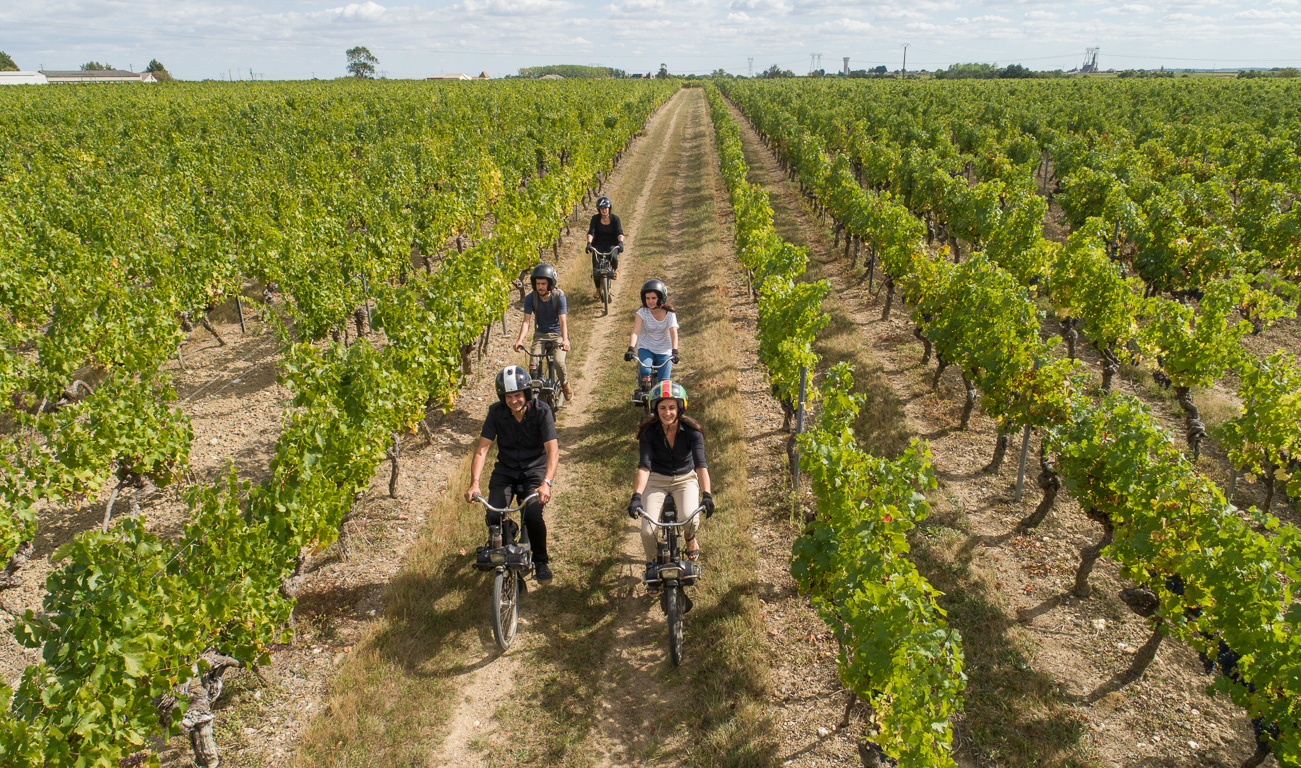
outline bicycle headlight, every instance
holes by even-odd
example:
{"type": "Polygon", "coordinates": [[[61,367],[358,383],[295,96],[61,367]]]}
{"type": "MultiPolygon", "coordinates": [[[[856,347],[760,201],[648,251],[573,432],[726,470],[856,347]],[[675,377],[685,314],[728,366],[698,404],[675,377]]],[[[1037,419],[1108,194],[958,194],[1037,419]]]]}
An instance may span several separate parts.
{"type": "Polygon", "coordinates": [[[675,579],[680,578],[682,571],[680,567],[671,567],[669,568],[663,568],[659,570],[659,575],[661,579],[675,579]]]}
{"type": "Polygon", "coordinates": [[[489,561],[494,564],[504,564],[507,560],[507,555],[503,552],[492,552],[489,556],[489,561]]]}

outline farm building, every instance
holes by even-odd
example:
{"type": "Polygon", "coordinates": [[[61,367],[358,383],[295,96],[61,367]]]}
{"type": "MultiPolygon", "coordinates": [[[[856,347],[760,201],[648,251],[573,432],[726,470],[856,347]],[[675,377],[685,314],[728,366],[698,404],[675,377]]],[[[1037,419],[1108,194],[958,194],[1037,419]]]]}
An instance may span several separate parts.
{"type": "Polygon", "coordinates": [[[46,84],[48,81],[45,75],[40,72],[34,71],[0,71],[0,85],[41,84],[46,84]]]}
{"type": "Polygon", "coordinates": [[[464,73],[436,73],[427,77],[428,80],[470,80],[475,79],[464,73]]]}
{"type": "Polygon", "coordinates": [[[41,70],[40,73],[46,78],[49,83],[132,83],[145,82],[152,83],[157,81],[153,74],[148,72],[137,73],[119,70],[71,70],[67,71],[53,70],[41,70]]]}

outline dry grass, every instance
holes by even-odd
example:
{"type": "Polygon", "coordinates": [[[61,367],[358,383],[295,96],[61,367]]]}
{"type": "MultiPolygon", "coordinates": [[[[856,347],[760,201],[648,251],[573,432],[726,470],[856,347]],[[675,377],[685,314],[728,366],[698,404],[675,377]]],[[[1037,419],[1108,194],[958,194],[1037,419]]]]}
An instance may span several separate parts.
{"type": "Polygon", "coordinates": [[[295,765],[308,766],[421,765],[449,712],[458,677],[466,671],[462,665],[483,642],[481,635],[489,630],[483,614],[488,577],[467,567],[461,548],[475,546],[483,537],[482,511],[459,500],[469,483],[470,454],[462,460],[444,498],[434,507],[418,541],[411,547],[403,571],[390,583],[383,616],[351,654],[331,686],[324,716],[316,719],[305,733],[295,765]]]}

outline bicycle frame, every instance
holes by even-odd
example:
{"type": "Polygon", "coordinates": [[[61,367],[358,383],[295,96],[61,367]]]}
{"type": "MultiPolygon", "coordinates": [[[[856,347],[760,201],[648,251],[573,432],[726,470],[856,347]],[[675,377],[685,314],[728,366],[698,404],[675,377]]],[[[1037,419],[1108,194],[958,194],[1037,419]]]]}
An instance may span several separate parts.
{"type": "Polygon", "coordinates": [[[527,573],[533,569],[532,552],[526,526],[517,524],[520,535],[520,544],[506,539],[502,532],[508,528],[507,523],[512,521],[509,515],[522,509],[539,495],[536,491],[526,497],[516,507],[502,508],[493,507],[482,495],[475,495],[473,499],[489,510],[499,513],[502,517],[499,525],[489,526],[490,542],[488,546],[477,547],[474,568],[483,571],[499,571],[508,569],[527,573]]]}
{"type": "Polygon", "coordinates": [[[688,586],[695,583],[700,575],[699,564],[686,561],[682,561],[680,555],[679,530],[687,525],[706,508],[703,504],[699,506],[681,522],[676,521],[676,511],[669,503],[670,496],[665,498],[666,507],[661,514],[672,516],[668,521],[658,521],[651,518],[643,508],[639,508],[639,517],[655,527],[660,538],[656,561],[647,563],[643,581],[647,583],[656,583],[688,586]]]}
{"type": "Polygon", "coordinates": [[[597,257],[597,264],[593,271],[593,277],[614,277],[614,270],[611,264],[612,258],[617,254],[622,252],[622,246],[614,246],[610,251],[600,251],[590,245],[586,249],[597,257]]]}
{"type": "Polygon", "coordinates": [[[662,363],[657,365],[644,363],[638,358],[634,357],[633,362],[640,366],[650,369],[650,375],[644,376],[640,376],[640,369],[639,367],[638,392],[632,396],[631,403],[636,406],[647,407],[648,403],[647,393],[651,389],[655,373],[664,367],[670,364],[672,360],[666,360],[662,363]]]}
{"type": "Polygon", "coordinates": [[[528,349],[522,350],[530,359],[529,367],[532,380],[530,385],[535,397],[542,397],[553,407],[557,401],[557,393],[562,383],[556,380],[554,353],[559,343],[552,341],[544,341],[542,354],[534,354],[528,349]],[[546,375],[542,376],[544,365],[546,375]]]}

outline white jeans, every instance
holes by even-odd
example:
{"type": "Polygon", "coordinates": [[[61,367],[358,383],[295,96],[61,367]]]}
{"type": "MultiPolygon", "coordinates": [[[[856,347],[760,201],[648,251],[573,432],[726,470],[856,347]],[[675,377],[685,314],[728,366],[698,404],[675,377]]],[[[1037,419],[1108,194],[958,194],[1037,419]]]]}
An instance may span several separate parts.
{"type": "MultiPolygon", "coordinates": [[[[678,520],[682,519],[696,509],[700,503],[700,489],[696,473],[693,471],[686,474],[674,476],[651,473],[643,495],[643,505],[647,515],[659,522],[666,495],[672,495],[676,504],[678,520]]],[[[647,562],[654,561],[657,553],[657,528],[643,518],[641,522],[641,536],[647,562]]],[[[701,516],[698,515],[687,525],[682,528],[684,540],[694,538],[700,526],[701,516]]]]}

